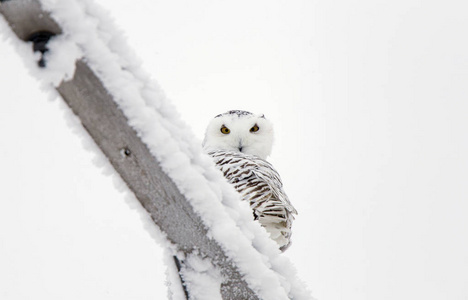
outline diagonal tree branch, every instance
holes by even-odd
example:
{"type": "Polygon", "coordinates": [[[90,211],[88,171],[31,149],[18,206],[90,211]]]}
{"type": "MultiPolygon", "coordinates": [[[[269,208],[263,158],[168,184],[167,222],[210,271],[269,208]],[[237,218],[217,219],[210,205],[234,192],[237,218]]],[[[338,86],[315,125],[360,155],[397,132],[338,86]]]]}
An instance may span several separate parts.
{"type": "MultiPolygon", "coordinates": [[[[138,136],[134,129],[129,126],[128,121],[100,80],[82,59],[76,63],[75,73],[72,79],[61,83],[56,89],[66,103],[80,119],[83,126],[109,160],[114,168],[150,215],[154,222],[173,244],[186,255],[194,254],[209,258],[212,264],[219,269],[224,280],[220,290],[224,299],[259,299],[247,284],[239,270],[216,241],[207,237],[207,229],[191,205],[184,197],[173,182],[162,170],[158,162],[138,136]]],[[[45,44],[50,36],[62,34],[62,29],[41,6],[37,0],[10,0],[0,2],[0,12],[18,38],[26,42],[33,41],[37,51],[47,51],[32,38],[41,34],[49,37],[37,39],[45,44]]],[[[45,63],[38,62],[40,67],[47,67],[45,63]]]]}

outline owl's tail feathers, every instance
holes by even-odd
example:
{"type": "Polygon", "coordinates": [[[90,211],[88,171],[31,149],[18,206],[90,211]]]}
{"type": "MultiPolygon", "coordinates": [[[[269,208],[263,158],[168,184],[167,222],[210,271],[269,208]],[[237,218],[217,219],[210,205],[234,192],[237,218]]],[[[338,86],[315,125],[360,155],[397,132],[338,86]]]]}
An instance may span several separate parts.
{"type": "Polygon", "coordinates": [[[291,228],[290,223],[288,227],[288,223],[282,218],[277,218],[279,217],[274,218],[265,216],[259,218],[260,223],[266,230],[270,234],[270,238],[274,240],[278,245],[281,251],[285,251],[291,244],[291,228]]]}
{"type": "Polygon", "coordinates": [[[282,201],[270,198],[269,201],[258,202],[251,206],[254,211],[254,215],[270,235],[271,239],[277,242],[281,251],[285,251],[291,244],[291,228],[294,217],[292,212],[286,207],[282,201]]]}

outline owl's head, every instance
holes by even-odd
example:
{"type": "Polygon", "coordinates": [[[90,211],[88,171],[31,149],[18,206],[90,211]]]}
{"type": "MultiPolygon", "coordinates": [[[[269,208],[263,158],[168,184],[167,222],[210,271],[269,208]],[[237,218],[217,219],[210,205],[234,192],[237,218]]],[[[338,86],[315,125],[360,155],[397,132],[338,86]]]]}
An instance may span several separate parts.
{"type": "Polygon", "coordinates": [[[271,152],[273,141],[273,127],[270,121],[266,120],[264,115],[257,115],[249,112],[237,110],[232,110],[216,116],[209,124],[206,130],[203,146],[205,150],[225,150],[245,153],[258,156],[265,159],[271,152]]]}

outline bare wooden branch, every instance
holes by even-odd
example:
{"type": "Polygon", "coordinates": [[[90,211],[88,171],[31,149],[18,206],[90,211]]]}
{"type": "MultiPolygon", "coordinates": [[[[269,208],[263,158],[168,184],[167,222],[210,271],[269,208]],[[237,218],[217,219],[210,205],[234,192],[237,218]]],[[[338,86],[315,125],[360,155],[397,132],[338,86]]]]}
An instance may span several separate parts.
{"type": "MultiPolygon", "coordinates": [[[[76,61],[76,70],[74,76],[71,80],[61,83],[57,90],[63,99],[79,118],[83,126],[109,160],[112,165],[150,215],[154,222],[167,237],[178,249],[186,254],[195,254],[209,258],[214,265],[219,268],[225,281],[222,285],[221,292],[223,299],[259,299],[246,283],[235,264],[231,261],[217,242],[207,237],[207,229],[190,204],[179,191],[174,183],[162,170],[158,162],[128,123],[126,118],[98,78],[84,61],[76,61]]],[[[49,14],[41,9],[40,3],[36,0],[11,0],[0,2],[0,12],[6,20],[19,39],[26,41],[35,33],[43,31],[61,35],[62,30],[49,14]]]]}

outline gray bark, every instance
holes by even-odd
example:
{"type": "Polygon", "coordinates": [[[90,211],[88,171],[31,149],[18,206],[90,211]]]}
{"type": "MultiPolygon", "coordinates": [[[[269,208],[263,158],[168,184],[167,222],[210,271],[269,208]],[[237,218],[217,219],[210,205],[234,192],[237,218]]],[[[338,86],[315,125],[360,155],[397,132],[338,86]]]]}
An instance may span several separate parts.
{"type": "MultiPolygon", "coordinates": [[[[249,287],[236,266],[228,257],[225,252],[216,241],[207,237],[207,229],[200,218],[194,211],[191,205],[180,192],[174,183],[162,170],[158,162],[128,123],[126,118],[97,76],[84,61],[76,61],[76,70],[74,76],[71,80],[61,83],[56,89],[66,103],[79,118],[83,126],[142,205],[147,210],[155,224],[166,234],[168,240],[187,255],[194,254],[209,258],[214,265],[218,267],[225,281],[222,285],[221,292],[223,299],[259,299],[249,287]]],[[[41,9],[40,3],[36,0],[10,0],[0,2],[0,12],[19,39],[26,41],[35,33],[39,32],[62,33],[61,27],[51,18],[49,14],[41,9]]]]}

